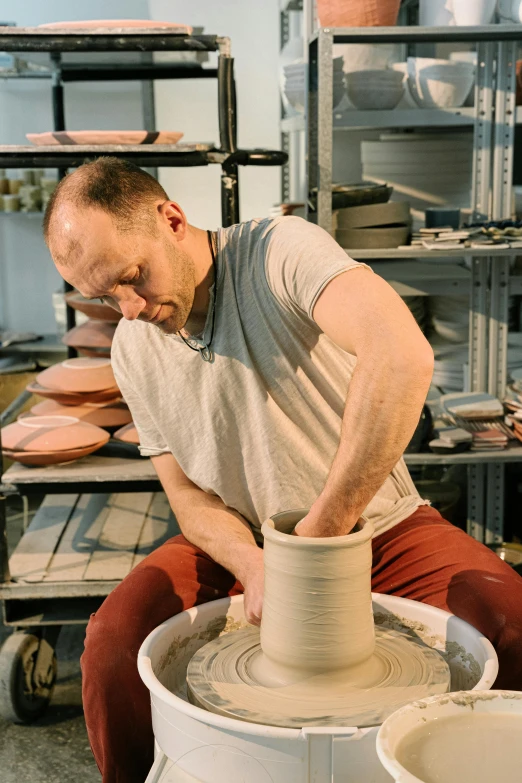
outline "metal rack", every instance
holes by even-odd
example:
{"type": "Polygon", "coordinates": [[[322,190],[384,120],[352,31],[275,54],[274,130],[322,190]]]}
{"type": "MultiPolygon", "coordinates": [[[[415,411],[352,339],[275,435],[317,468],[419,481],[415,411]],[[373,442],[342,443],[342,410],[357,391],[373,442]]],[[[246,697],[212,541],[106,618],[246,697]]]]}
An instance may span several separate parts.
{"type": "MultiPolygon", "coordinates": [[[[472,208],[476,219],[498,219],[509,217],[512,180],[514,125],[521,112],[515,108],[516,64],[516,43],[522,41],[522,27],[517,25],[492,25],[475,28],[453,27],[319,28],[310,36],[308,46],[308,87],[306,119],[308,217],[328,231],[332,231],[332,165],[334,132],[356,128],[471,125],[474,129],[472,208]],[[353,111],[333,116],[333,44],[396,43],[429,43],[469,42],[477,44],[478,62],[474,109],[437,110],[353,111]],[[312,192],[317,196],[310,207],[312,192]]],[[[471,273],[466,284],[470,297],[470,340],[469,357],[471,389],[502,396],[506,385],[508,296],[521,290],[519,279],[509,277],[509,259],[517,253],[508,250],[420,251],[415,248],[404,250],[360,251],[347,248],[346,253],[359,260],[392,260],[450,257],[471,259],[471,273]]],[[[457,455],[451,459],[468,465],[468,533],[487,543],[503,540],[504,462],[522,459],[521,449],[513,448],[501,458],[497,452],[457,455]]],[[[422,283],[423,267],[413,289],[400,279],[390,281],[401,295],[425,293],[440,293],[452,293],[465,282],[450,279],[422,283]]],[[[449,464],[433,455],[408,455],[408,464],[449,464]]],[[[302,123],[293,118],[282,125],[285,130],[298,130],[302,123]]],[[[381,267],[386,277],[384,262],[381,267]]]]}
{"type": "MultiPolygon", "coordinates": [[[[53,101],[55,130],[65,129],[63,83],[67,81],[116,79],[191,78],[217,77],[218,84],[219,146],[209,143],[138,146],[59,146],[54,147],[0,146],[0,168],[36,167],[65,169],[78,166],[93,157],[106,154],[131,160],[138,165],[150,168],[161,166],[183,167],[217,165],[221,167],[222,222],[225,227],[239,222],[238,166],[283,166],[287,154],[278,150],[238,149],[237,143],[236,100],[234,73],[229,39],[212,35],[184,35],[168,33],[163,29],[142,29],[81,33],[69,30],[0,27],[0,51],[50,53],[53,63],[53,101]],[[218,69],[191,68],[149,63],[82,66],[61,62],[61,52],[128,52],[166,51],[218,52],[218,69]]],[[[15,581],[11,578],[7,545],[5,503],[8,494],[50,493],[70,504],[53,547],[74,534],[69,531],[73,516],[78,524],[77,512],[90,493],[100,494],[138,492],[141,496],[162,490],[150,460],[128,458],[124,448],[110,447],[75,464],[39,469],[28,469],[15,464],[2,477],[0,488],[0,595],[5,623],[26,632],[20,634],[20,647],[8,661],[0,655],[0,693],[4,702],[11,699],[13,712],[21,719],[34,717],[34,709],[45,709],[50,697],[55,667],[54,649],[61,624],[87,624],[89,616],[119,581],[106,577],[100,568],[91,571],[91,575],[73,579],[55,578],[52,573],[15,581]],[[28,656],[25,641],[28,632],[37,639],[37,651],[28,656]]],[[[14,419],[28,397],[24,392],[0,417],[0,426],[14,419]]],[[[47,524],[45,519],[27,530],[20,545],[31,553],[31,535],[40,541],[39,529],[47,524]]],[[[0,477],[3,468],[0,443],[0,477]]],[[[146,511],[141,524],[147,525],[146,511]]]]}

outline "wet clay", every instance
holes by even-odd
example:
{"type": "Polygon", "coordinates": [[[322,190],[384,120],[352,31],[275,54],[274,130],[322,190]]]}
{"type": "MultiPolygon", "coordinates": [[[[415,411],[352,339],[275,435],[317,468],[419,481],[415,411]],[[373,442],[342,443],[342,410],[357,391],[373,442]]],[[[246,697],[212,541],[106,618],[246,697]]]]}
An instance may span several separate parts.
{"type": "Polygon", "coordinates": [[[396,755],[398,763],[424,783],[462,783],[469,780],[475,783],[491,783],[496,780],[505,783],[519,783],[522,778],[520,755],[520,746],[522,742],[522,714],[467,712],[466,715],[439,718],[416,728],[399,744],[396,755]]]}
{"type": "Polygon", "coordinates": [[[308,538],[289,535],[306,511],[297,511],[275,516],[263,525],[264,538],[265,588],[261,629],[247,628],[216,639],[196,652],[187,669],[188,694],[192,702],[212,712],[257,723],[289,727],[309,725],[368,726],[379,724],[397,708],[408,702],[449,690],[450,669],[439,652],[401,632],[375,626],[372,611],[371,586],[371,541],[373,526],[368,522],[349,535],[330,538],[308,538]]]}

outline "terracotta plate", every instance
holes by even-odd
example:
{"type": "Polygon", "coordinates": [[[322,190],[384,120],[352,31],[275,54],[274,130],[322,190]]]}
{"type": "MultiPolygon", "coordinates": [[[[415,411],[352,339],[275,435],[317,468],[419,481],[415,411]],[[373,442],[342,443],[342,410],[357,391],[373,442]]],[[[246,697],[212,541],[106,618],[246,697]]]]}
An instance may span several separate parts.
{"type": "Polygon", "coordinates": [[[121,398],[121,393],[119,389],[115,387],[96,392],[88,393],[77,393],[61,391],[45,387],[35,381],[27,385],[26,390],[41,397],[48,398],[65,405],[81,405],[87,403],[94,403],[115,401],[121,398]]]}
{"type": "Polygon", "coordinates": [[[139,445],[139,436],[135,426],[132,422],[115,432],[113,437],[118,440],[136,445],[139,445]]]}
{"type": "Polygon", "coordinates": [[[110,435],[104,430],[91,424],[82,422],[76,417],[60,415],[53,416],[29,416],[8,425],[2,429],[2,445],[7,449],[18,452],[22,451],[41,452],[61,451],[89,447],[95,444],[108,441],[110,435]]]}
{"type": "Polygon", "coordinates": [[[104,440],[98,444],[83,448],[66,450],[58,452],[41,452],[11,451],[7,449],[3,449],[3,454],[10,459],[29,466],[43,466],[74,461],[94,452],[106,444],[104,440]]]}
{"type": "Polygon", "coordinates": [[[52,366],[39,373],[36,379],[42,386],[60,391],[79,393],[89,393],[101,391],[115,387],[116,383],[109,358],[96,358],[81,357],[69,359],[52,366]]]}
{"type": "Polygon", "coordinates": [[[74,309],[84,313],[90,318],[112,322],[117,322],[122,318],[122,314],[118,311],[98,300],[93,300],[85,299],[78,291],[71,291],[64,296],[65,300],[68,305],[74,309]]]}
{"type": "Polygon", "coordinates": [[[77,348],[93,348],[98,349],[103,348],[110,349],[116,328],[116,323],[90,319],[85,323],[71,329],[63,336],[62,341],[65,345],[77,348]]]}
{"type": "Polygon", "coordinates": [[[116,28],[122,30],[135,28],[168,29],[169,33],[174,34],[191,35],[193,27],[179,23],[151,20],[144,20],[124,19],[118,20],[106,19],[104,20],[90,20],[47,23],[39,25],[40,28],[81,30],[86,29],[116,28]]]}
{"type": "Polygon", "coordinates": [[[120,428],[132,421],[131,414],[126,404],[122,401],[74,406],[63,405],[49,398],[33,406],[30,411],[22,415],[23,417],[32,416],[54,416],[58,415],[73,416],[84,422],[106,429],[115,429],[120,428]]]}
{"type": "Polygon", "coordinates": [[[62,131],[37,133],[29,133],[25,135],[32,144],[39,146],[60,145],[124,145],[177,144],[184,134],[176,131],[137,131],[115,130],[110,131],[96,130],[88,130],[78,131],[68,130],[62,131]]]}

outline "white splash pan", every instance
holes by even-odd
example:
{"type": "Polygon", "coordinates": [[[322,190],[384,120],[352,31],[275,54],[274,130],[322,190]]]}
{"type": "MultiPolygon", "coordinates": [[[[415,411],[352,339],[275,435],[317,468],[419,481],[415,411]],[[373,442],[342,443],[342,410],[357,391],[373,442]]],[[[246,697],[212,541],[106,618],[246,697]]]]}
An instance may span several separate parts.
{"type": "MultiPolygon", "coordinates": [[[[242,595],[204,604],[179,614],[159,626],[143,642],[138,655],[138,667],[141,678],[151,693],[153,729],[159,753],[147,781],[210,783],[356,783],[390,783],[393,779],[379,761],[375,746],[378,727],[359,729],[355,727],[310,727],[300,730],[248,723],[210,713],[188,703],[185,691],[186,668],[194,652],[225,629],[232,630],[245,625],[242,595]],[[167,778],[162,775],[166,767],[171,767],[167,778]]],[[[446,612],[415,601],[373,593],[373,609],[377,624],[409,632],[446,654],[452,676],[452,690],[490,689],[498,672],[497,656],[491,643],[469,624],[446,612]]]]}

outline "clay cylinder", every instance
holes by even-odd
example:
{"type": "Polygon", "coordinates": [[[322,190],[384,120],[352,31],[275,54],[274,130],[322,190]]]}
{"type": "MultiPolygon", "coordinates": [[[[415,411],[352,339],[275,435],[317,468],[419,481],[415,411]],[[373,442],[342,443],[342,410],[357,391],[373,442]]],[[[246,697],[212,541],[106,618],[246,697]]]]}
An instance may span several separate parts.
{"type": "Polygon", "coordinates": [[[374,526],[367,521],[362,528],[348,535],[328,538],[311,538],[290,535],[295,526],[306,514],[306,510],[295,510],[276,515],[263,524],[265,581],[263,611],[261,627],[261,648],[274,667],[311,674],[348,668],[366,660],[374,652],[375,638],[371,596],[371,539],[374,526]]]}

